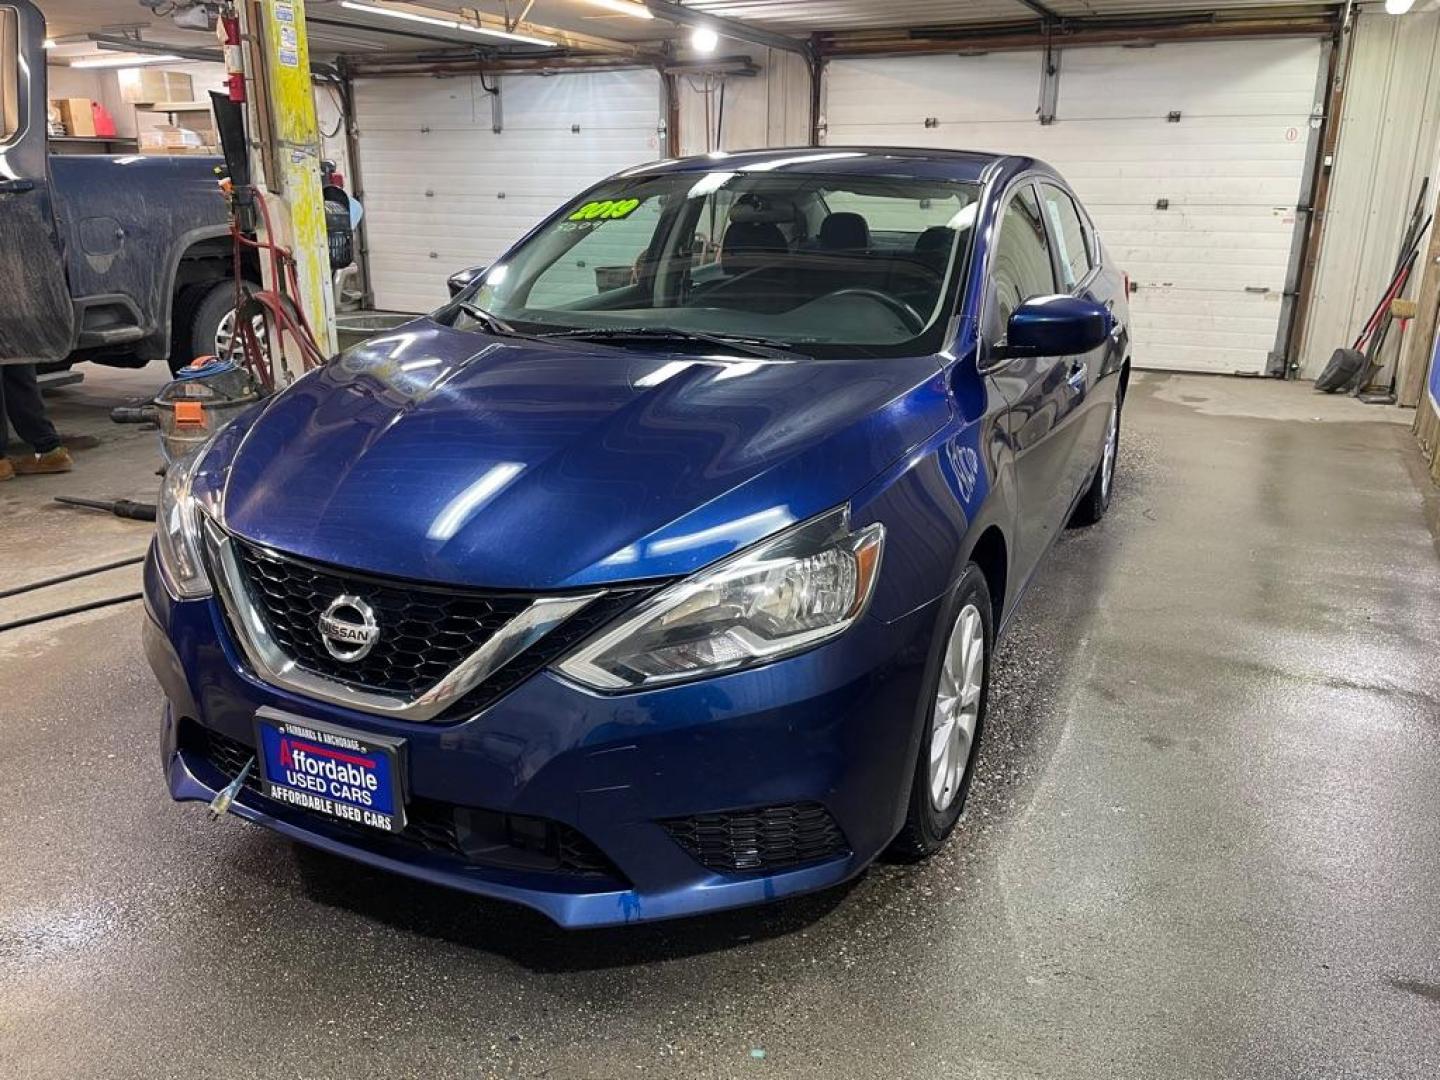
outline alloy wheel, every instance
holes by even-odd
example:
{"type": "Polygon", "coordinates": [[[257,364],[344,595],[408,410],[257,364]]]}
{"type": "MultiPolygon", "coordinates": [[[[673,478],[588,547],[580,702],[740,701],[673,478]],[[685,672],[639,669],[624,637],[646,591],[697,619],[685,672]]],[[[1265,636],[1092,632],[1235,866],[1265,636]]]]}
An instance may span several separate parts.
{"type": "Polygon", "coordinates": [[[1117,404],[1113,404],[1110,411],[1102,464],[1101,483],[1101,499],[1109,498],[1116,462],[1118,445],[1119,409],[1117,404]]]}
{"type": "Polygon", "coordinates": [[[977,724],[984,674],[984,624],[979,611],[973,604],[967,604],[959,613],[946,645],[934,707],[929,772],[930,798],[935,810],[943,812],[953,803],[962,785],[977,724]]]}
{"type": "MultiPolygon", "coordinates": [[[[232,358],[232,351],[243,353],[242,344],[237,338],[236,321],[236,311],[232,308],[222,317],[217,326],[215,336],[215,355],[223,359],[232,358]]],[[[265,321],[262,316],[256,315],[250,321],[262,354],[268,353],[268,345],[265,321]]]]}

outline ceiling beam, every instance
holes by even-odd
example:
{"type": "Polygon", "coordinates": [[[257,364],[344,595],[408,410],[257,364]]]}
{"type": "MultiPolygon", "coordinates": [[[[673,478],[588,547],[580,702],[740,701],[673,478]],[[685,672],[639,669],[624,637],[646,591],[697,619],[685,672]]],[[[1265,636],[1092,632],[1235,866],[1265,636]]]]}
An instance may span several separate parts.
{"type": "Polygon", "coordinates": [[[723,37],[749,42],[770,48],[799,54],[809,60],[813,55],[809,41],[773,32],[738,20],[704,14],[682,6],[669,0],[644,0],[644,6],[657,17],[682,26],[710,28],[723,37]]]}
{"type": "Polygon", "coordinates": [[[1039,0],[1016,0],[1016,2],[1035,13],[1047,22],[1062,22],[1064,18],[1039,0]]]}
{"type": "Polygon", "coordinates": [[[1124,20],[1070,20],[1047,30],[1034,23],[926,29],[895,33],[857,31],[820,35],[819,51],[826,58],[864,56],[1004,51],[1052,47],[1062,48],[1119,44],[1138,44],[1282,36],[1329,36],[1335,31],[1337,15],[1307,12],[1294,18],[1277,17],[1216,19],[1208,16],[1182,22],[1177,16],[1148,21],[1141,17],[1124,20]]]}
{"type": "Polygon", "coordinates": [[[116,34],[96,32],[85,36],[104,50],[156,55],[170,55],[193,61],[224,61],[223,52],[217,48],[202,48],[148,40],[116,34]]]}

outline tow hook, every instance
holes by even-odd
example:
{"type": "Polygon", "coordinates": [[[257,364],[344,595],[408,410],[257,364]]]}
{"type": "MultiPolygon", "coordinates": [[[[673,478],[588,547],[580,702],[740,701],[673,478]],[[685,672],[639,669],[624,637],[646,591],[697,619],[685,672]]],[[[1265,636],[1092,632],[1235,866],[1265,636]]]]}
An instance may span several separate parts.
{"type": "Polygon", "coordinates": [[[240,772],[231,782],[218,792],[208,805],[215,820],[222,817],[229,809],[234,799],[242,787],[256,759],[253,755],[246,763],[240,772]]]}

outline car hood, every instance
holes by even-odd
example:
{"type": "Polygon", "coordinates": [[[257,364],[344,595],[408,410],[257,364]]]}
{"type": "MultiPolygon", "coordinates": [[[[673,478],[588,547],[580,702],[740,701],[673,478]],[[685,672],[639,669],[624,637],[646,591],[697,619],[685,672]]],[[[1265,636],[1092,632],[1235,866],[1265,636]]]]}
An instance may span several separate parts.
{"type": "Polygon", "coordinates": [[[305,377],[226,433],[195,482],[221,508],[227,528],[250,540],[308,558],[387,575],[491,588],[550,589],[682,574],[843,501],[946,422],[950,406],[935,358],[773,361],[639,352],[585,343],[486,337],[419,320],[362,344],[305,377]]]}

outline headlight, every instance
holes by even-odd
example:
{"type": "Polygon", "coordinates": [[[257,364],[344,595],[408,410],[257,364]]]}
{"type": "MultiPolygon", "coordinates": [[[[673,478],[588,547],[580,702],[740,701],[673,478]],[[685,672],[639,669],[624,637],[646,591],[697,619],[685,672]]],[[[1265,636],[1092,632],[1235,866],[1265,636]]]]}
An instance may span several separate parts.
{"type": "Polygon", "coordinates": [[[851,533],[847,506],[790,529],[664,590],[636,612],[558,664],[560,672],[594,689],[611,690],[650,687],[752,666],[803,650],[842,633],[863,613],[877,580],[884,533],[878,522],[851,533]]]}
{"type": "Polygon", "coordinates": [[[179,599],[196,599],[211,596],[212,589],[201,557],[198,512],[191,490],[193,473],[209,447],[209,442],[169,465],[161,485],[156,514],[156,534],[160,568],[172,595],[179,599]]]}

